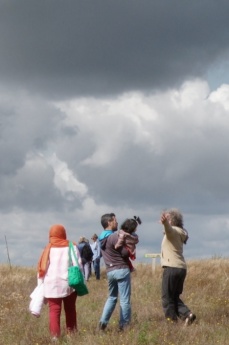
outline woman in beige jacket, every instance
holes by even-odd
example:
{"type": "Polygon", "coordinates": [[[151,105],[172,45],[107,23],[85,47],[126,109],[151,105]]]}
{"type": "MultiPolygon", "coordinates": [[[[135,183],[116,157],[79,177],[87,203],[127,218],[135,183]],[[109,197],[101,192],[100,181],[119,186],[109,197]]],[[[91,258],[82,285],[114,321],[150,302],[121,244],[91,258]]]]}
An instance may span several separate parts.
{"type": "Polygon", "coordinates": [[[190,324],[197,318],[184,303],[180,298],[183,290],[183,287],[187,271],[186,263],[183,254],[183,244],[186,244],[188,237],[188,233],[183,227],[183,215],[176,209],[171,209],[161,213],[161,222],[164,227],[164,235],[161,247],[161,264],[163,268],[162,289],[162,304],[165,316],[168,319],[176,322],[179,318],[184,321],[186,325],[190,324]]]}

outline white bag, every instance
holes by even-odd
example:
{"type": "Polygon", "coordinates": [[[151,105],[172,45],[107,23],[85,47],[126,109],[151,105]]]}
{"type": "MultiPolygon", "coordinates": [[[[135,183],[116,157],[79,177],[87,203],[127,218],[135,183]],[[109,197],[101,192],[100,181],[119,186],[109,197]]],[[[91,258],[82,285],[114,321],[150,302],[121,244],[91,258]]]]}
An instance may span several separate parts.
{"type": "Polygon", "coordinates": [[[43,305],[45,301],[44,294],[44,284],[42,283],[38,285],[37,285],[33,292],[32,292],[30,296],[31,300],[29,305],[29,309],[32,314],[37,317],[40,317],[41,310],[43,305]]]}

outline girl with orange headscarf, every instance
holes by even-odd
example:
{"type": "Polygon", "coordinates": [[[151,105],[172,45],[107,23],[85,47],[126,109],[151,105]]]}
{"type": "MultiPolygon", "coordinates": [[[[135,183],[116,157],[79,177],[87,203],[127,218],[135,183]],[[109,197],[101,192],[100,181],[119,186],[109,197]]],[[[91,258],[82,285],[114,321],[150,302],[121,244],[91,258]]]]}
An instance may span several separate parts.
{"type": "MultiPolygon", "coordinates": [[[[68,286],[68,277],[69,257],[68,253],[69,247],[69,241],[67,240],[66,231],[63,225],[56,224],[51,227],[49,233],[49,243],[45,248],[38,262],[38,280],[43,282],[44,286],[44,296],[47,300],[49,305],[49,327],[51,335],[54,339],[59,337],[61,333],[60,328],[60,324],[61,306],[63,301],[65,313],[67,332],[73,332],[77,330],[77,325],[76,306],[75,306],[77,295],[74,289],[68,286]]],[[[74,243],[74,249],[82,270],[82,265],[80,255],[77,247],[74,243]]]]}

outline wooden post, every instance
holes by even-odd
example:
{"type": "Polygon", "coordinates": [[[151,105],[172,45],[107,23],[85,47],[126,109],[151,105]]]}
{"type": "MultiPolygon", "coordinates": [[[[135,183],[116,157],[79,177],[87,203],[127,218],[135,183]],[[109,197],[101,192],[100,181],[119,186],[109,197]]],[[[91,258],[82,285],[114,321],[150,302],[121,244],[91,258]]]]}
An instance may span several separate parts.
{"type": "Polygon", "coordinates": [[[148,258],[152,258],[152,272],[155,273],[156,265],[156,258],[160,258],[161,256],[161,254],[159,253],[152,253],[150,254],[145,254],[145,257],[148,258]]]}

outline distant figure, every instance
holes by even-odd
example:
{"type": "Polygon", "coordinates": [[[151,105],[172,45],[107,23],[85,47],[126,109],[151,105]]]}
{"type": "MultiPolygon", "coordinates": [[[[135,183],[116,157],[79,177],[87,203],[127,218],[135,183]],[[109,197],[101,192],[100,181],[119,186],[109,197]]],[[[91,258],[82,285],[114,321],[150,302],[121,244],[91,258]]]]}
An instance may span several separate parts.
{"type": "MultiPolygon", "coordinates": [[[[44,286],[44,297],[47,299],[49,307],[49,323],[50,333],[53,338],[51,340],[55,340],[61,335],[60,326],[61,306],[63,301],[65,314],[67,332],[73,332],[77,330],[76,306],[75,306],[77,295],[74,289],[70,288],[68,284],[68,275],[69,257],[68,253],[69,249],[69,242],[66,238],[66,232],[63,225],[56,224],[51,227],[49,233],[49,243],[43,251],[38,264],[38,284],[43,282],[44,286]]],[[[77,247],[74,245],[75,253],[81,266],[81,259],[77,247]]]]}
{"type": "Polygon", "coordinates": [[[117,233],[118,233],[118,240],[115,246],[115,250],[123,246],[125,246],[129,253],[129,257],[128,261],[129,267],[131,272],[135,270],[131,262],[131,260],[135,260],[136,258],[136,245],[139,241],[138,235],[136,233],[137,228],[140,223],[141,225],[141,220],[138,216],[137,218],[135,215],[133,219],[126,219],[121,226],[117,233]]]}
{"type": "Polygon", "coordinates": [[[94,271],[95,272],[96,280],[100,280],[100,246],[98,239],[98,238],[97,234],[94,234],[91,239],[92,239],[93,243],[90,244],[93,254],[92,262],[94,271]]]}
{"type": "Polygon", "coordinates": [[[84,237],[80,237],[78,243],[78,248],[81,256],[83,268],[84,276],[86,281],[88,281],[90,276],[90,268],[93,256],[93,251],[92,253],[91,247],[88,240],[84,237]]]}
{"type": "Polygon", "coordinates": [[[180,298],[180,294],[182,294],[185,279],[187,271],[186,263],[183,254],[183,244],[186,244],[188,237],[188,233],[183,226],[183,217],[179,210],[175,209],[171,209],[163,212],[161,215],[161,222],[164,227],[164,237],[162,241],[161,252],[161,264],[163,268],[162,289],[162,304],[164,312],[166,318],[176,322],[180,318],[185,322],[185,326],[191,324],[196,318],[195,314],[192,313],[188,307],[184,304],[180,298]]]}
{"type": "Polygon", "coordinates": [[[102,255],[106,266],[109,294],[109,295],[105,304],[99,324],[100,330],[105,330],[109,322],[111,316],[116,306],[119,293],[120,299],[120,312],[119,329],[121,330],[129,324],[131,319],[131,305],[130,301],[131,291],[131,282],[130,271],[128,263],[129,253],[127,249],[123,246],[115,250],[115,246],[118,241],[117,227],[118,225],[116,218],[114,214],[107,214],[102,216],[101,223],[104,228],[104,230],[99,237],[101,244],[102,255]]]}

